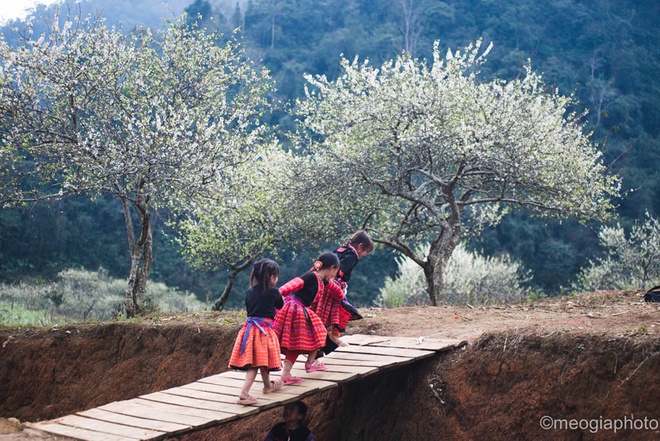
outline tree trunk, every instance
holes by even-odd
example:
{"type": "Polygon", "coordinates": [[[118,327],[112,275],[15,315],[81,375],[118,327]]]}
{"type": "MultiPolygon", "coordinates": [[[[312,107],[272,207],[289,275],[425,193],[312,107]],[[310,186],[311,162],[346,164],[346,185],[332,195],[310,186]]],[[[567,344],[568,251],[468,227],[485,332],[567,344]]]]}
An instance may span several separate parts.
{"type": "Polygon", "coordinates": [[[212,310],[217,311],[222,311],[224,308],[228,299],[234,284],[236,278],[239,273],[249,267],[254,261],[254,259],[250,258],[238,264],[231,266],[231,272],[229,276],[228,282],[219,299],[213,304],[212,310]]]}
{"type": "Polygon", "coordinates": [[[144,312],[142,302],[146,288],[149,273],[152,260],[152,233],[150,221],[150,215],[147,204],[143,202],[143,198],[138,197],[138,201],[133,204],[138,214],[141,227],[139,239],[135,240],[129,202],[126,198],[121,198],[127,230],[131,260],[131,264],[126,293],[126,300],[125,309],[127,318],[138,316],[144,312]]]}
{"type": "Polygon", "coordinates": [[[435,269],[432,264],[426,264],[423,268],[424,274],[427,284],[427,292],[429,296],[430,302],[432,306],[437,306],[437,300],[436,289],[438,288],[442,291],[442,277],[440,277],[440,281],[439,286],[436,284],[435,269]]]}
{"type": "MultiPolygon", "coordinates": [[[[453,252],[458,244],[461,234],[461,227],[459,222],[449,223],[436,240],[431,244],[428,255],[426,259],[426,263],[423,267],[425,276],[427,283],[427,289],[430,301],[433,306],[437,306],[438,301],[445,301],[446,297],[444,294],[444,271],[453,252]]],[[[458,219],[458,216],[452,216],[452,219],[458,219]]]]}

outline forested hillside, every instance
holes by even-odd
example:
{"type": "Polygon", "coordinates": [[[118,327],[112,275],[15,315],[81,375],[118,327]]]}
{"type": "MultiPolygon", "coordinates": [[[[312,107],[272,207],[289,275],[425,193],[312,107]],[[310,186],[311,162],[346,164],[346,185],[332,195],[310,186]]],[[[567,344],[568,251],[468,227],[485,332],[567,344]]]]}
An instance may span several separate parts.
{"type": "MultiPolygon", "coordinates": [[[[169,1],[174,15],[185,8],[189,22],[230,34],[236,27],[249,57],[266,65],[275,80],[277,91],[272,100],[282,103],[282,111],[273,113],[268,120],[282,140],[295,124],[283,109],[304,93],[303,73],[322,74],[334,79],[340,71],[340,57],[368,59],[375,67],[405,50],[420,58],[431,56],[434,41],[439,40],[442,48],[458,49],[480,38],[494,46],[488,58],[487,75],[507,79],[518,78],[529,58],[534,69],[543,73],[545,83],[567,95],[574,94],[579,104],[576,112],[586,111],[594,141],[600,144],[607,164],[622,177],[625,195],[618,203],[621,224],[628,227],[647,213],[658,217],[660,204],[660,32],[657,26],[660,4],[650,0],[553,0],[548,2],[491,0],[327,0],[201,0],[189,1],[169,1]]],[[[26,278],[50,278],[64,267],[104,268],[117,277],[126,277],[128,262],[121,209],[115,200],[102,198],[92,201],[81,198],[0,210],[0,282],[11,282],[26,278]]],[[[507,251],[533,272],[533,286],[553,294],[569,284],[580,268],[599,253],[596,225],[581,225],[572,220],[544,223],[518,211],[507,216],[501,225],[472,240],[471,246],[491,255],[507,251]]],[[[182,261],[159,219],[155,226],[153,279],[197,293],[199,299],[216,296],[222,289],[224,274],[192,270],[182,261]]],[[[99,11],[111,24],[122,23],[124,30],[137,25],[158,26],[158,16],[172,18],[172,13],[160,8],[161,0],[131,1],[92,0],[82,11],[99,11]]],[[[352,288],[363,304],[373,300],[385,276],[395,271],[392,252],[381,250],[363,261],[352,288]]],[[[326,244],[315,250],[303,250],[283,263],[283,280],[307,268],[313,255],[334,245],[326,244]]],[[[37,24],[55,9],[40,7],[31,19],[37,24]]],[[[7,26],[2,30],[8,42],[17,37],[7,26]]]]}

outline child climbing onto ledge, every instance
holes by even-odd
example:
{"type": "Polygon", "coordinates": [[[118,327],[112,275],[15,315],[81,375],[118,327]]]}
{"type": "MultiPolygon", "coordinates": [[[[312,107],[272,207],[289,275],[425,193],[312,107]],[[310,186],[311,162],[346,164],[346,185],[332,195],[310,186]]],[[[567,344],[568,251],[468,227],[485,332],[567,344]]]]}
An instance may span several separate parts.
{"type": "Polygon", "coordinates": [[[362,318],[354,307],[346,300],[347,288],[347,283],[350,279],[353,268],[357,265],[360,259],[373,251],[375,245],[368,233],[363,230],[359,230],[350,237],[346,239],[343,245],[334,251],[340,262],[340,269],[334,281],[341,287],[344,293],[344,298],[340,300],[324,292],[312,306],[314,310],[324,323],[328,330],[329,338],[332,343],[328,342],[323,349],[324,354],[330,353],[338,346],[347,345],[338,337],[344,332],[349,320],[354,320],[362,318]]]}
{"type": "Polygon", "coordinates": [[[283,411],[283,417],[284,421],[273,426],[266,436],[264,441],[315,441],[314,437],[311,432],[303,423],[307,413],[307,406],[301,401],[295,401],[284,406],[283,411]]]}
{"type": "Polygon", "coordinates": [[[339,300],[343,298],[344,294],[339,286],[332,281],[339,270],[339,258],[333,252],[326,252],[321,254],[315,262],[311,270],[281,286],[279,290],[282,296],[287,296],[283,308],[279,310],[275,318],[273,327],[279,339],[281,351],[285,356],[283,364],[282,380],[287,384],[294,384],[302,382],[303,378],[291,376],[291,369],[300,354],[308,354],[307,361],[305,365],[306,372],[322,371],[327,368],[316,360],[318,350],[324,346],[327,334],[326,327],[318,316],[309,306],[319,294],[327,290],[327,295],[339,300]]]}
{"type": "Polygon", "coordinates": [[[284,305],[279,290],[274,287],[279,277],[279,267],[276,262],[268,259],[262,259],[254,263],[250,277],[250,287],[246,296],[247,320],[239,332],[232,353],[229,364],[230,369],[247,370],[245,381],[237,403],[243,405],[252,405],[257,404],[257,399],[249,394],[250,389],[254,382],[258,371],[260,371],[264,386],[263,393],[268,394],[280,389],[283,385],[282,380],[271,381],[269,372],[281,369],[280,347],[277,336],[271,327],[277,309],[284,305]]]}

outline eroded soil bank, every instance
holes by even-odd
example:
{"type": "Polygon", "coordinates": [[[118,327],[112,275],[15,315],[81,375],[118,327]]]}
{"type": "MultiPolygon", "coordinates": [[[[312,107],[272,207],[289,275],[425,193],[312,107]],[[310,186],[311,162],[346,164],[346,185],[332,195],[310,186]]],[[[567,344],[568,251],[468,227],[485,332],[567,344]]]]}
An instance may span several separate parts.
{"type": "MultiPolygon", "coordinates": [[[[318,440],[557,440],[654,440],[660,438],[660,380],[660,340],[651,335],[618,336],[555,332],[547,334],[516,331],[488,333],[463,349],[442,354],[418,364],[393,369],[305,399],[310,408],[309,423],[318,440]]],[[[224,371],[240,322],[218,325],[171,324],[165,325],[111,324],[36,331],[0,330],[0,416],[33,422],[59,416],[195,381],[199,378],[224,371]]],[[[281,419],[281,409],[274,409],[248,419],[181,438],[187,440],[261,440],[270,426],[281,419]]]]}

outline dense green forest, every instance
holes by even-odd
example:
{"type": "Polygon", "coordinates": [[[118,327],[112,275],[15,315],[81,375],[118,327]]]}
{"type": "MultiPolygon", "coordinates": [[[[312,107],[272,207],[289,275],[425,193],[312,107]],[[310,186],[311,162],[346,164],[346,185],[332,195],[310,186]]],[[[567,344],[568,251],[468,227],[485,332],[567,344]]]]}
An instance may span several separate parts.
{"type": "MultiPolygon", "coordinates": [[[[660,204],[660,84],[660,31],[657,26],[660,4],[650,0],[558,0],[549,2],[488,0],[439,1],[435,0],[250,0],[241,2],[196,0],[185,8],[190,22],[231,35],[235,28],[250,58],[266,65],[275,80],[277,91],[271,100],[281,104],[280,111],[271,114],[268,121],[283,140],[295,124],[285,109],[304,93],[303,73],[322,74],[334,79],[340,71],[340,57],[368,59],[375,67],[405,50],[422,59],[431,55],[434,41],[439,40],[442,48],[458,49],[479,38],[494,45],[489,56],[486,75],[505,79],[518,77],[529,58],[535,70],[543,73],[545,84],[567,95],[573,93],[588,119],[594,142],[600,143],[607,164],[623,178],[624,197],[618,203],[619,222],[627,228],[647,212],[657,217],[660,204]]],[[[101,267],[116,277],[126,277],[129,263],[122,213],[117,200],[76,198],[17,208],[6,207],[0,210],[0,282],[51,278],[63,268],[80,267],[95,270],[101,267]]],[[[507,251],[533,273],[532,286],[553,295],[570,284],[580,268],[600,252],[596,224],[582,225],[570,219],[560,223],[535,220],[522,211],[509,214],[498,227],[486,230],[469,245],[491,256],[507,251]]],[[[219,295],[227,274],[192,269],[181,260],[171,239],[174,232],[165,230],[166,213],[159,213],[154,228],[154,261],[151,279],[195,293],[201,300],[219,295]]],[[[387,275],[396,272],[393,252],[381,249],[361,263],[351,287],[358,304],[371,303],[387,275]]],[[[112,2],[97,0],[84,7],[100,12],[111,23],[154,25],[152,2],[140,2],[142,9],[132,11],[133,23],[120,16],[112,2]],[[142,21],[139,17],[140,11],[149,11],[142,21]]],[[[286,255],[282,260],[282,281],[306,270],[314,256],[337,245],[332,242],[286,255]]],[[[53,7],[40,7],[31,18],[38,32],[44,17],[53,14],[53,7]]],[[[10,28],[24,23],[11,23],[1,30],[8,42],[18,37],[10,28]]],[[[240,305],[243,296],[234,296],[229,305],[240,305]]]]}

